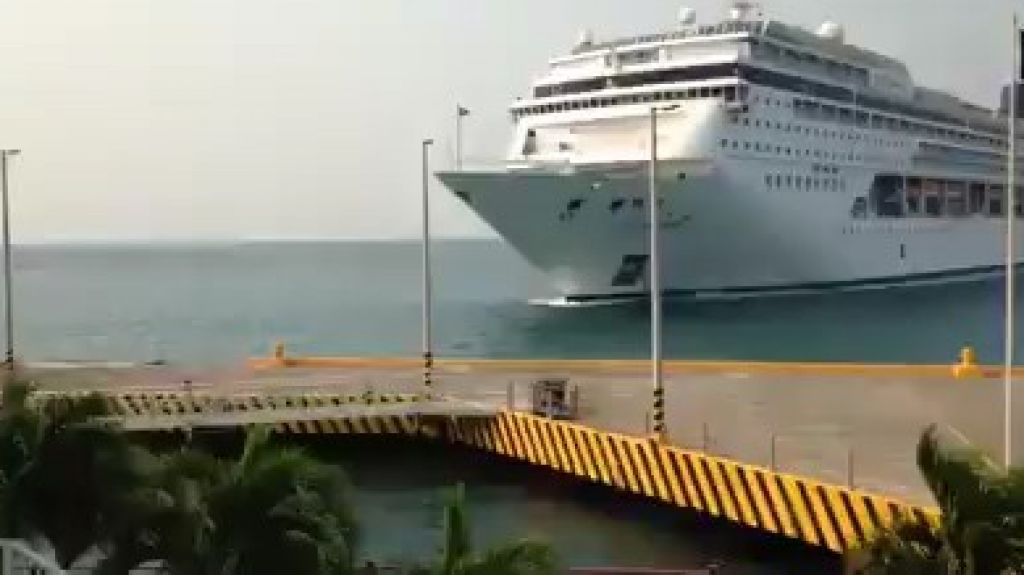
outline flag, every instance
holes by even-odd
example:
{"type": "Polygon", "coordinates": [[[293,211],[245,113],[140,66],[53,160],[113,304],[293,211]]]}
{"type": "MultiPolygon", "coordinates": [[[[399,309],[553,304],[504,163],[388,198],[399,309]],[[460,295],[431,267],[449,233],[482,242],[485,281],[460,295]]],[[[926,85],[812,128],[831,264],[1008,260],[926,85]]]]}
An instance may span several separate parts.
{"type": "Polygon", "coordinates": [[[468,109],[460,105],[457,105],[457,114],[461,117],[468,116],[470,112],[468,109]]]}

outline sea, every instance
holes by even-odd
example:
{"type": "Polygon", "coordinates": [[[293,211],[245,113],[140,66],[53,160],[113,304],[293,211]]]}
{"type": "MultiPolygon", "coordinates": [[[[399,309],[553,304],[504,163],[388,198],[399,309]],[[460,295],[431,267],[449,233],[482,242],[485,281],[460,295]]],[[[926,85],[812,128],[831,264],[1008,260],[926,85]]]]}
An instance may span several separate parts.
{"type": "MultiPolygon", "coordinates": [[[[230,365],[250,356],[267,355],[276,341],[284,342],[292,354],[418,356],[421,344],[420,246],[415,242],[388,242],[313,242],[205,244],[19,245],[13,251],[15,339],[18,357],[31,360],[163,361],[194,366],[230,365]]],[[[725,301],[668,300],[664,318],[664,354],[672,358],[950,363],[965,344],[975,347],[982,362],[1002,362],[1004,291],[1000,279],[958,284],[844,293],[805,293],[793,296],[725,301]]],[[[644,302],[581,308],[534,305],[556,297],[541,275],[511,249],[497,240],[443,240],[433,242],[434,347],[438,356],[517,358],[640,358],[649,355],[649,306],[644,302]]]]}
{"type": "MultiPolygon", "coordinates": [[[[315,242],[128,245],[18,245],[13,254],[15,337],[17,356],[32,361],[91,360],[121,362],[161,361],[197,367],[235,364],[248,357],[268,354],[276,341],[284,342],[292,354],[412,356],[419,354],[421,331],[420,248],[418,242],[315,242]]],[[[466,481],[476,537],[483,543],[529,536],[553,542],[568,566],[700,567],[712,561],[724,564],[722,575],[759,575],[840,572],[838,559],[668,508],[473,453],[431,452],[428,445],[391,445],[366,448],[326,447],[326,453],[348,469],[356,488],[355,502],[364,530],[364,555],[380,560],[411,561],[434,555],[439,543],[439,515],[446,491],[457,481],[466,481]]],[[[668,300],[665,311],[664,355],[675,358],[953,363],[963,345],[973,345],[982,361],[998,363],[1002,357],[1004,290],[999,278],[962,284],[846,293],[806,293],[794,296],[727,301],[668,300]]],[[[545,280],[504,243],[487,240],[438,240],[433,245],[435,348],[438,356],[514,358],[643,358],[649,353],[649,307],[645,302],[578,308],[540,306],[529,302],[555,297],[545,280]]]]}

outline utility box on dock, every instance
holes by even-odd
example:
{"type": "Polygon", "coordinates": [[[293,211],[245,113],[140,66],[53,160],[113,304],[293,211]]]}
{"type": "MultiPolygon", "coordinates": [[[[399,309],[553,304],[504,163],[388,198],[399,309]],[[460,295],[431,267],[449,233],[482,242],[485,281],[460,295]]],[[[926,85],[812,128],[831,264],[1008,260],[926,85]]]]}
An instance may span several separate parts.
{"type": "Polygon", "coordinates": [[[574,386],[570,387],[567,379],[542,379],[531,383],[531,409],[532,413],[554,419],[572,420],[578,417],[578,387],[574,386]]]}

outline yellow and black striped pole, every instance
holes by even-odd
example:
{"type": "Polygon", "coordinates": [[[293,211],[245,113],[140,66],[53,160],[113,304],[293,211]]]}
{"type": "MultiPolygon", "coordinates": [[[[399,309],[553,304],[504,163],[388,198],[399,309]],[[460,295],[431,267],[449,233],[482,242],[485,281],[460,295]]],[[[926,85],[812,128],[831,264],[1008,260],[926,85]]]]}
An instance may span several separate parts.
{"type": "Polygon", "coordinates": [[[652,430],[654,439],[659,440],[665,439],[666,434],[664,400],[664,389],[662,385],[653,390],[652,430]]]}

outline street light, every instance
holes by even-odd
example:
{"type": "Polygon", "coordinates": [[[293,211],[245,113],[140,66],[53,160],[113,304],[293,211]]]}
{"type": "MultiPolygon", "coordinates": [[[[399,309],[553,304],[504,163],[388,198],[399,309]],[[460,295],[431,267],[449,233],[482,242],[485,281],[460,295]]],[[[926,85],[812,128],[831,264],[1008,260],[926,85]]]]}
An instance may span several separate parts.
{"type": "Polygon", "coordinates": [[[11,254],[9,214],[8,176],[9,157],[18,155],[21,151],[17,149],[0,149],[0,165],[2,165],[2,200],[3,250],[4,268],[4,307],[6,335],[6,346],[5,365],[8,370],[14,371],[14,341],[12,289],[11,254]]]}
{"type": "Polygon", "coordinates": [[[1015,270],[1016,264],[1014,251],[1016,238],[1014,227],[1016,217],[1016,136],[1018,85],[1020,70],[1019,62],[1020,58],[1019,30],[1017,17],[1014,13],[1013,22],[1013,70],[1009,90],[1008,115],[1007,188],[1005,239],[1005,316],[1003,385],[1004,389],[1004,464],[1009,470],[1013,463],[1013,449],[1012,445],[1013,423],[1012,407],[1013,395],[1013,377],[1015,321],[1015,270]]]}
{"type": "Polygon", "coordinates": [[[649,190],[648,198],[650,230],[649,283],[651,306],[651,352],[653,399],[652,417],[654,438],[660,441],[666,438],[664,399],[664,388],[662,375],[662,314],[660,266],[659,215],[660,208],[657,191],[657,112],[662,111],[671,111],[677,109],[677,105],[659,107],[653,105],[650,110],[650,137],[649,190]]]}
{"type": "Polygon", "coordinates": [[[432,139],[423,139],[422,144],[422,343],[423,365],[423,393],[428,400],[432,394],[432,375],[433,359],[431,341],[431,282],[430,257],[429,204],[429,149],[434,143],[432,139]]]}

